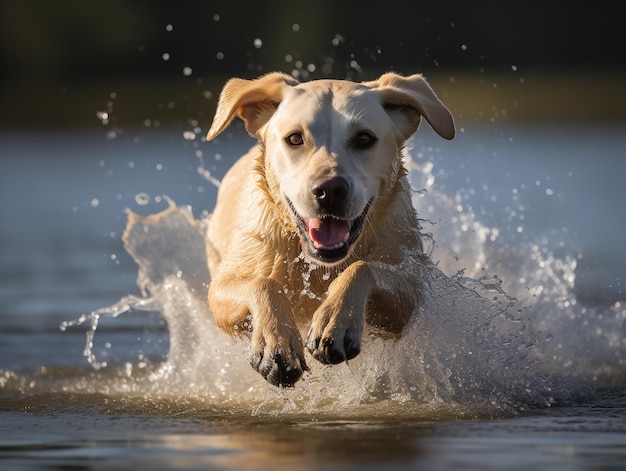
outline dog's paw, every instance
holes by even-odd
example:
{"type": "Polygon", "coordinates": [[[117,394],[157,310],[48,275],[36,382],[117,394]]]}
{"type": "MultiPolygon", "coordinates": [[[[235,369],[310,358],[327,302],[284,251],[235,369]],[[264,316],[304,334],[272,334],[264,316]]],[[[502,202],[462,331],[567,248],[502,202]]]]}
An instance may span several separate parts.
{"type": "Polygon", "coordinates": [[[360,353],[360,338],[350,335],[346,331],[346,335],[336,341],[336,337],[313,337],[307,340],[307,348],[316,359],[322,363],[327,364],[337,364],[355,357],[360,353]]]}
{"type": "Polygon", "coordinates": [[[277,350],[275,351],[266,353],[262,352],[254,352],[250,360],[251,366],[271,384],[280,387],[293,387],[297,381],[301,378],[303,372],[308,370],[304,358],[297,356],[287,355],[277,350]]]}
{"type": "Polygon", "coordinates": [[[271,384],[280,387],[293,387],[303,374],[308,368],[305,361],[302,345],[283,345],[273,342],[268,342],[263,338],[253,343],[252,354],[250,358],[250,366],[271,384]]]}
{"type": "Polygon", "coordinates": [[[315,315],[306,341],[306,347],[315,359],[325,364],[337,364],[354,358],[360,353],[363,321],[354,318],[354,313],[333,315],[327,310],[322,307],[315,315]]]}

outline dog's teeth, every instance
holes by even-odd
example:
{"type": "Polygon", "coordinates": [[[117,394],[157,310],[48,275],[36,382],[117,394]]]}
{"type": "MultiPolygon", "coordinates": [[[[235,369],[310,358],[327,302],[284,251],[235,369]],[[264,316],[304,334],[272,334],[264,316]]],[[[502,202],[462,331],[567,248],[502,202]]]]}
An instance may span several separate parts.
{"type": "Polygon", "coordinates": [[[350,233],[348,230],[342,240],[343,243],[347,243],[349,239],[350,235],[350,233]]]}
{"type": "Polygon", "coordinates": [[[340,241],[340,242],[332,246],[325,246],[314,241],[313,244],[314,248],[318,249],[333,250],[338,249],[344,246],[345,242],[344,241],[340,241]]]}

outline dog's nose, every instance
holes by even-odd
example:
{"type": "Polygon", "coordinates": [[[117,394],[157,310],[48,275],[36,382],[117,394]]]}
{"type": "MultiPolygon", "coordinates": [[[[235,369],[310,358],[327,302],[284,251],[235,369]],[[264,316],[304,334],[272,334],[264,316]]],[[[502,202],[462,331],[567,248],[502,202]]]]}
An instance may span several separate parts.
{"type": "Polygon", "coordinates": [[[349,194],[349,185],[346,179],[342,177],[334,177],[321,181],[319,181],[312,185],[311,191],[314,197],[317,201],[320,207],[328,211],[342,207],[349,194]]]}

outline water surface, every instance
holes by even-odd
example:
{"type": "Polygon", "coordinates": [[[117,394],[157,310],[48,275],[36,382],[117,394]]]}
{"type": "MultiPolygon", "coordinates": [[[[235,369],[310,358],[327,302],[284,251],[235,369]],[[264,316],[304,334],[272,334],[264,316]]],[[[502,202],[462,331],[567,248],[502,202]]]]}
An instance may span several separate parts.
{"type": "Polygon", "coordinates": [[[435,469],[623,469],[626,441],[626,332],[621,279],[626,262],[622,233],[626,225],[623,209],[626,138],[621,125],[465,128],[453,143],[442,142],[424,128],[409,145],[414,196],[437,267],[429,273],[431,309],[409,327],[403,340],[395,342],[367,336],[362,354],[352,362],[331,368],[315,365],[294,390],[282,391],[266,384],[247,365],[245,344],[230,341],[216,330],[201,296],[203,255],[181,262],[180,250],[200,251],[197,232],[216,200],[214,183],[252,142],[235,129],[216,143],[203,143],[188,130],[138,130],[121,133],[17,133],[0,135],[0,463],[3,469],[50,469],[73,466],[99,469],[259,469],[283,465],[308,469],[404,469],[409,465],[435,469]],[[143,216],[168,209],[167,197],[177,205],[149,237],[134,237],[128,254],[120,239],[126,224],[125,207],[143,216]],[[86,335],[93,327],[93,344],[86,345],[86,335]],[[163,262],[157,269],[146,269],[157,258],[163,262]]]}

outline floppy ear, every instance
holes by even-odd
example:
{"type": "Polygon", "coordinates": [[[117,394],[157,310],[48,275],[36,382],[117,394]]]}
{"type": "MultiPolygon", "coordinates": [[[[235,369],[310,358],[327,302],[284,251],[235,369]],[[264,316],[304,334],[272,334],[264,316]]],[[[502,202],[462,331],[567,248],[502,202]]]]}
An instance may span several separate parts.
{"type": "Polygon", "coordinates": [[[417,74],[405,77],[392,73],[386,73],[377,80],[363,83],[369,87],[378,90],[382,97],[383,104],[406,140],[417,130],[422,116],[441,137],[449,140],[454,138],[455,132],[454,120],[450,112],[435,94],[421,74],[417,74]]]}
{"type": "Polygon", "coordinates": [[[299,82],[288,75],[281,73],[271,73],[254,80],[247,80],[235,78],[228,81],[221,92],[215,116],[211,127],[206,137],[207,140],[212,140],[230,125],[236,114],[245,122],[246,129],[252,136],[256,136],[257,131],[269,120],[282,100],[284,87],[297,85],[299,82]]]}

